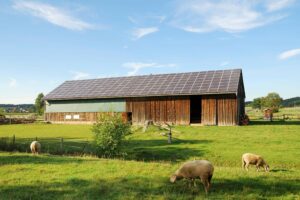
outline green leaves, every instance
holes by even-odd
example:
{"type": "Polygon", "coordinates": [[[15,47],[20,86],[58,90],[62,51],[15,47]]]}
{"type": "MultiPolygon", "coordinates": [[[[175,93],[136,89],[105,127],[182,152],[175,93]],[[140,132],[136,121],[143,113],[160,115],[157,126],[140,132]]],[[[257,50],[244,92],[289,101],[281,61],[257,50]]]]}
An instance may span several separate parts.
{"type": "Polygon", "coordinates": [[[42,115],[44,112],[44,103],[43,99],[44,95],[45,94],[42,93],[38,94],[38,95],[35,101],[35,108],[36,112],[38,115],[42,115]]]}
{"type": "Polygon", "coordinates": [[[121,150],[123,139],[124,141],[125,136],[131,133],[129,124],[122,121],[121,115],[117,113],[101,113],[98,119],[97,123],[94,124],[92,128],[92,132],[94,133],[94,141],[96,149],[96,153],[98,157],[112,157],[117,156],[121,154],[121,150]]]}

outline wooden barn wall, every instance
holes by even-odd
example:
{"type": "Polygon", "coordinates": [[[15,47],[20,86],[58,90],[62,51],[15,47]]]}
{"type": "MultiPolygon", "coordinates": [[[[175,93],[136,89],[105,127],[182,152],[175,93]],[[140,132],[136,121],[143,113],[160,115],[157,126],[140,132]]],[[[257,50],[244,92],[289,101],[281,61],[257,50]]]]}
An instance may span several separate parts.
{"type": "Polygon", "coordinates": [[[238,122],[240,125],[243,118],[245,115],[245,92],[243,80],[242,75],[241,76],[239,82],[238,93],[238,97],[237,101],[238,105],[238,122]]]}
{"type": "Polygon", "coordinates": [[[181,125],[188,125],[190,122],[190,101],[189,97],[148,97],[146,98],[128,98],[126,101],[126,112],[132,112],[132,122],[136,124],[143,124],[147,120],[151,120],[156,123],[162,123],[166,122],[173,123],[181,125]]]}
{"type": "Polygon", "coordinates": [[[241,97],[239,97],[237,101],[238,105],[238,123],[241,124],[243,117],[244,119],[245,113],[245,98],[241,97]]]}
{"type": "Polygon", "coordinates": [[[217,107],[217,96],[211,95],[204,95],[206,96],[202,96],[202,108],[201,119],[201,123],[204,125],[216,125],[217,123],[216,119],[217,119],[216,115],[217,107]]]}
{"type": "Polygon", "coordinates": [[[97,118],[97,113],[95,112],[54,112],[52,113],[45,113],[45,121],[54,122],[62,122],[79,121],[90,121],[95,122],[97,118]],[[74,114],[75,115],[79,115],[79,119],[73,119],[74,114]],[[66,119],[66,117],[67,115],[72,116],[72,119],[66,119]]]}
{"type": "Polygon", "coordinates": [[[218,104],[217,107],[217,119],[218,125],[224,126],[229,125],[237,125],[238,123],[238,111],[237,100],[235,96],[236,95],[219,95],[217,99],[218,104]]]}
{"type": "Polygon", "coordinates": [[[206,95],[202,96],[202,115],[201,117],[203,126],[204,125],[219,125],[223,126],[232,125],[237,125],[238,123],[238,110],[237,99],[235,95],[206,95]]]}

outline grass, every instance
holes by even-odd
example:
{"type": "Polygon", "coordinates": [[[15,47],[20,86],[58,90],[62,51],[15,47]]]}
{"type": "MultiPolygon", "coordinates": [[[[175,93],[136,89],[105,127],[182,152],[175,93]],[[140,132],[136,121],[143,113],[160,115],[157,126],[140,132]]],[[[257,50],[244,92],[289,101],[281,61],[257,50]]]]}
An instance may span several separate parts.
{"type": "MultiPolygon", "coordinates": [[[[100,159],[92,157],[82,157],[58,156],[46,154],[34,156],[28,153],[18,153],[0,152],[0,199],[206,199],[300,199],[300,122],[294,121],[268,123],[257,121],[248,126],[238,127],[191,127],[179,126],[175,128],[173,135],[173,144],[167,144],[167,138],[160,133],[165,132],[152,126],[145,134],[138,130],[127,138],[125,148],[127,156],[121,159],[100,159]],[[187,181],[182,181],[172,184],[168,182],[169,177],[185,160],[208,159],[214,164],[215,170],[212,189],[209,195],[205,195],[202,185],[198,182],[196,187],[190,187],[187,181]],[[269,173],[255,171],[253,166],[248,173],[241,169],[241,153],[250,152],[262,154],[270,165],[271,169],[269,173]]],[[[10,126],[0,126],[0,137],[6,137],[15,134],[17,138],[32,138],[37,137],[42,139],[42,145],[52,138],[65,137],[79,144],[92,139],[92,134],[89,126],[81,125],[12,125],[10,126]]]]}
{"type": "MultiPolygon", "coordinates": [[[[300,107],[284,107],[279,109],[279,112],[273,114],[274,117],[277,118],[282,118],[283,116],[284,115],[288,115],[289,118],[295,118],[300,119],[300,107]]],[[[251,119],[263,119],[263,112],[261,110],[257,109],[253,109],[250,107],[246,107],[246,113],[250,118],[251,119]]]]}

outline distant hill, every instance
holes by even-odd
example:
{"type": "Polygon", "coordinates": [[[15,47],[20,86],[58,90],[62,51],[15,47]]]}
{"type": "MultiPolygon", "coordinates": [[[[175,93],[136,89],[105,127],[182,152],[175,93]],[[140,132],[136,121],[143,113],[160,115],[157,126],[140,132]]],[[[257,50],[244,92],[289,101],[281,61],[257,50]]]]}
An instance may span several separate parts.
{"type": "Polygon", "coordinates": [[[300,106],[300,97],[295,97],[291,98],[283,100],[282,105],[283,107],[287,107],[300,106]]]}
{"type": "Polygon", "coordinates": [[[15,104],[17,105],[11,104],[0,104],[0,108],[6,109],[4,110],[9,113],[13,112],[17,113],[24,112],[24,113],[29,112],[34,112],[34,105],[32,104],[15,104]]]}

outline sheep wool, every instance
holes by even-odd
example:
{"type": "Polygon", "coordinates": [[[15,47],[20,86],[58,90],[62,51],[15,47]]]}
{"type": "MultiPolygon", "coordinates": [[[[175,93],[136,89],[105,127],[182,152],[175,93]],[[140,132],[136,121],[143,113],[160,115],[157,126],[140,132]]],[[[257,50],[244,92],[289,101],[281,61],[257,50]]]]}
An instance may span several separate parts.
{"type": "Polygon", "coordinates": [[[253,154],[251,153],[246,153],[242,155],[242,167],[248,171],[249,164],[250,165],[256,165],[257,172],[258,170],[259,172],[260,167],[262,167],[266,170],[264,171],[269,171],[269,166],[266,162],[262,157],[263,156],[253,154]]]}
{"type": "Polygon", "coordinates": [[[33,154],[37,154],[41,153],[41,144],[37,141],[33,141],[30,146],[31,151],[33,154]]]}
{"type": "Polygon", "coordinates": [[[205,191],[207,194],[211,186],[211,180],[213,175],[214,169],[213,165],[208,161],[206,160],[195,160],[193,161],[189,161],[183,164],[170,178],[170,182],[173,183],[176,181],[184,178],[193,180],[198,179],[200,179],[204,186],[205,191]]]}

